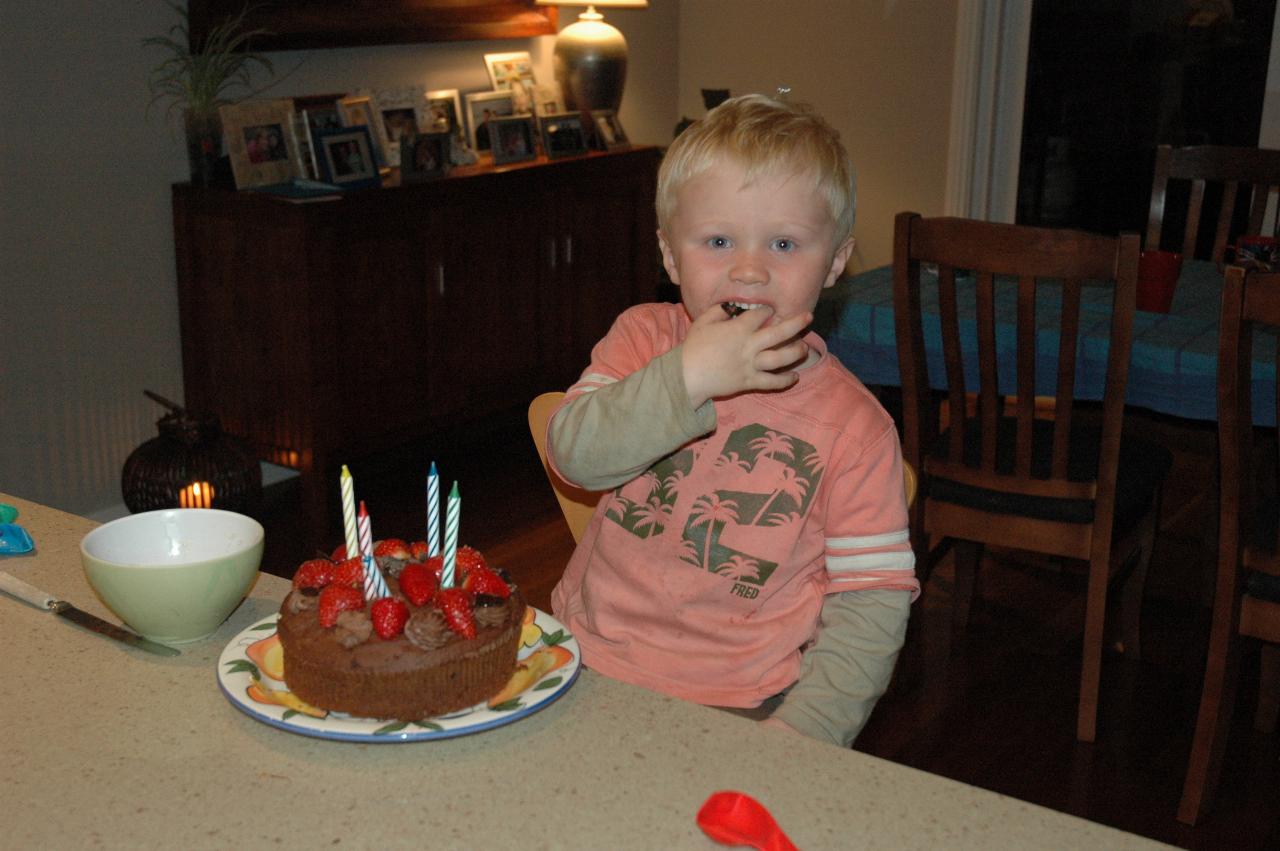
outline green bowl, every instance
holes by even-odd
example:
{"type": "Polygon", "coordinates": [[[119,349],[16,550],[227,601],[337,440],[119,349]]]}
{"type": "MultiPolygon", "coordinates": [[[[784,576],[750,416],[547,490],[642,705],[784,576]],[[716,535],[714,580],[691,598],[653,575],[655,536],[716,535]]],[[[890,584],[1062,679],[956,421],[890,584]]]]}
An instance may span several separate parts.
{"type": "Polygon", "coordinates": [[[193,642],[211,635],[241,603],[255,582],[263,553],[264,530],[256,520],[233,512],[211,509],[167,509],[131,515],[102,525],[85,536],[81,543],[81,559],[88,582],[101,599],[122,621],[144,637],[166,644],[193,642]]]}

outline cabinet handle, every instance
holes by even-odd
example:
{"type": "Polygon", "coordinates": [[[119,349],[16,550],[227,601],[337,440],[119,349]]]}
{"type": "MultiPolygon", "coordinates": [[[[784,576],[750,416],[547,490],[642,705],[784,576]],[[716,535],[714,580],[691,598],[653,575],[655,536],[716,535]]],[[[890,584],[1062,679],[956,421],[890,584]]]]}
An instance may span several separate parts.
{"type": "Polygon", "coordinates": [[[445,276],[443,264],[442,262],[436,264],[436,283],[438,294],[443,297],[445,294],[445,276]]]}
{"type": "Polygon", "coordinates": [[[565,264],[572,267],[573,261],[573,239],[572,234],[567,234],[565,238],[565,264]]]}

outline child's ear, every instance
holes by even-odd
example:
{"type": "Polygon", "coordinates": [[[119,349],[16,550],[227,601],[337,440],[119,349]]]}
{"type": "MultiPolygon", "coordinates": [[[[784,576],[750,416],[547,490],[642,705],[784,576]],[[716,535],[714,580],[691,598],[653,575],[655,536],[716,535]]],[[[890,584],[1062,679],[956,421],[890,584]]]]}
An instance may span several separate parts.
{"type": "Polygon", "coordinates": [[[672,250],[662,229],[657,229],[657,236],[663,265],[672,283],[679,286],[679,279],[678,268],[672,250]]]}
{"type": "Polygon", "coordinates": [[[843,273],[856,245],[856,239],[850,236],[836,251],[833,257],[831,267],[822,288],[830,288],[843,273]]]}

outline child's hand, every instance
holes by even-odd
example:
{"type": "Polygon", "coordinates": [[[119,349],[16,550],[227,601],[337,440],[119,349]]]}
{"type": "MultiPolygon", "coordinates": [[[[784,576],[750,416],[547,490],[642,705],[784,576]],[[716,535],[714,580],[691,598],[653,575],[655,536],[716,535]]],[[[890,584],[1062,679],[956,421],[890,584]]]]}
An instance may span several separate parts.
{"type": "Polygon", "coordinates": [[[694,408],[700,407],[706,400],[746,391],[775,391],[789,388],[797,379],[797,374],[789,369],[803,362],[808,354],[808,346],[799,338],[812,320],[811,312],[797,315],[765,327],[773,313],[771,308],[761,307],[730,318],[717,303],[695,318],[683,346],[683,370],[687,391],[694,408]]]}

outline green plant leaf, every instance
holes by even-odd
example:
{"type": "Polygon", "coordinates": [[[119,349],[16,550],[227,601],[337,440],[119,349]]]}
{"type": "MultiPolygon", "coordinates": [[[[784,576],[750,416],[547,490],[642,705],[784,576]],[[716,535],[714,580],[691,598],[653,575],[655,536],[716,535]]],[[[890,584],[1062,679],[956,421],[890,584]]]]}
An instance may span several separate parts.
{"type": "Polygon", "coordinates": [[[509,712],[521,708],[523,705],[522,701],[516,697],[493,706],[489,707],[491,711],[498,712],[509,712]]]}
{"type": "Polygon", "coordinates": [[[443,726],[437,723],[428,721],[420,721],[414,723],[414,726],[431,731],[439,732],[444,730],[443,726]]]}
{"type": "Polygon", "coordinates": [[[375,730],[373,734],[378,736],[387,735],[399,732],[409,726],[408,722],[393,722],[375,730]]]}
{"type": "Polygon", "coordinates": [[[537,684],[530,689],[536,691],[544,690],[556,687],[562,682],[562,677],[557,676],[537,684]]]}
{"type": "Polygon", "coordinates": [[[288,720],[294,716],[301,714],[297,710],[291,709],[286,709],[282,715],[282,720],[288,720]]]}

